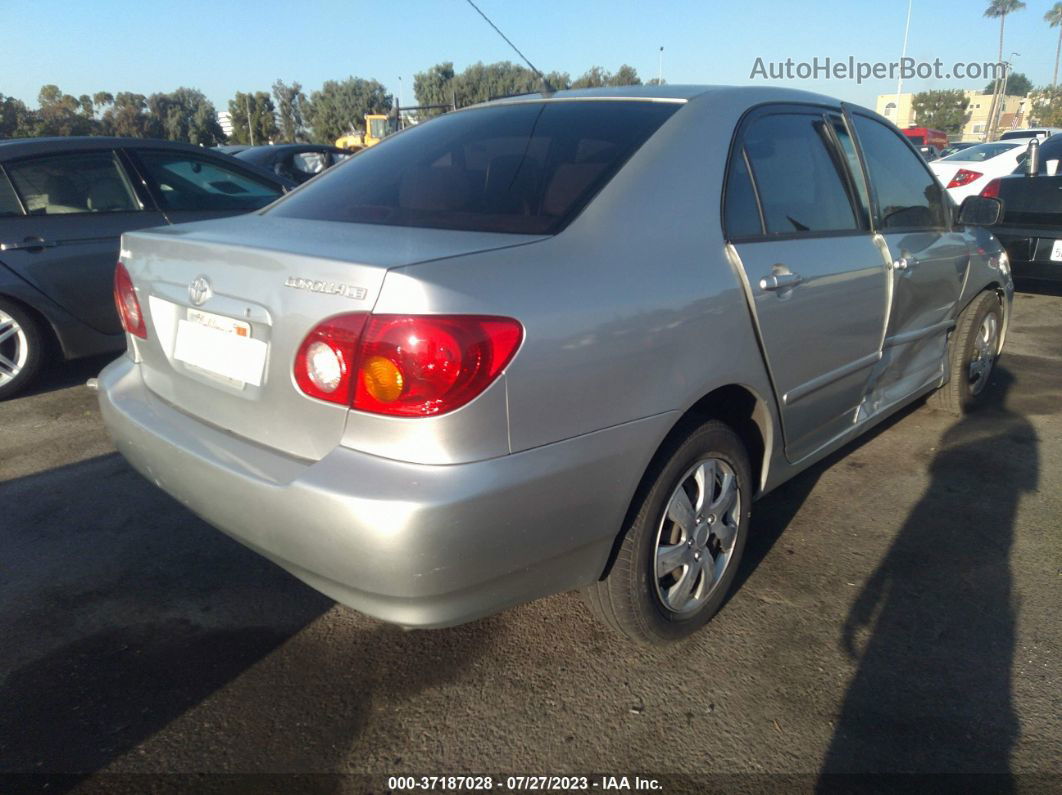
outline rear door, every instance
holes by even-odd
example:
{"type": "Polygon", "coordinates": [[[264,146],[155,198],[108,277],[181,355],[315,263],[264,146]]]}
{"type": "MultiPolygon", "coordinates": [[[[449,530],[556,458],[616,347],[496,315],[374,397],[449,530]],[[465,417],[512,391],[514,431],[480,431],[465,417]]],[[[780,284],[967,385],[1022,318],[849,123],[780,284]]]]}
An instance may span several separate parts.
{"type": "Polygon", "coordinates": [[[735,246],[749,280],[754,310],[782,416],[787,457],[794,461],[805,457],[852,427],[872,369],[879,359],[887,302],[887,275],[881,253],[872,240],[863,174],[850,168],[856,154],[844,121],[837,112],[810,106],[780,106],[760,109],[745,119],[735,143],[728,176],[725,219],[728,240],[735,246]]]}
{"type": "Polygon", "coordinates": [[[137,147],[128,151],[144,178],[158,205],[170,222],[174,224],[236,215],[258,210],[280,197],[284,193],[281,185],[240,166],[234,158],[222,158],[180,150],[146,149],[137,147]]]}
{"type": "Polygon", "coordinates": [[[166,224],[163,215],[135,192],[131,181],[116,152],[107,149],[36,156],[5,163],[3,167],[21,203],[22,214],[0,218],[0,261],[87,325],[103,333],[118,334],[121,330],[112,299],[114,269],[118,257],[121,233],[166,224]]]}
{"type": "Polygon", "coordinates": [[[969,247],[963,234],[952,226],[953,203],[944,195],[944,189],[899,133],[875,119],[856,113],[851,117],[866,165],[875,217],[875,226],[887,248],[890,265],[891,300],[880,375],[873,386],[875,405],[883,406],[901,399],[942,377],[947,337],[954,322],[956,304],[961,292],[969,259],[969,247]]]}

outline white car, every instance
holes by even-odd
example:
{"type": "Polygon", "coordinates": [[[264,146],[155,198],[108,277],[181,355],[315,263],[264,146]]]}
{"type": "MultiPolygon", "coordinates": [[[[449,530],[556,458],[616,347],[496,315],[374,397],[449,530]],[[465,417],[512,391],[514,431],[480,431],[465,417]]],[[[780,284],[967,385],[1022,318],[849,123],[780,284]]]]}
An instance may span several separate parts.
{"type": "Polygon", "coordinates": [[[992,179],[1010,174],[1025,159],[1029,138],[978,144],[961,150],[953,154],[929,163],[929,167],[943,185],[947,188],[952,199],[959,205],[966,196],[977,195],[992,179]]]}

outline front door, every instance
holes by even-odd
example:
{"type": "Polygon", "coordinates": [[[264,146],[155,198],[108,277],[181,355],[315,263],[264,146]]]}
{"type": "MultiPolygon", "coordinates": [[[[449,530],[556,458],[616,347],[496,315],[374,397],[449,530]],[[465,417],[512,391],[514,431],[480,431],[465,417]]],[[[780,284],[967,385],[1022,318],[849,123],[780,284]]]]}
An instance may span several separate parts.
{"type": "Polygon", "coordinates": [[[113,151],[102,150],[33,157],[4,164],[4,168],[19,196],[24,212],[0,218],[0,261],[89,327],[108,335],[122,332],[112,298],[114,269],[119,256],[120,237],[124,232],[165,224],[162,214],[142,207],[113,151]]]}

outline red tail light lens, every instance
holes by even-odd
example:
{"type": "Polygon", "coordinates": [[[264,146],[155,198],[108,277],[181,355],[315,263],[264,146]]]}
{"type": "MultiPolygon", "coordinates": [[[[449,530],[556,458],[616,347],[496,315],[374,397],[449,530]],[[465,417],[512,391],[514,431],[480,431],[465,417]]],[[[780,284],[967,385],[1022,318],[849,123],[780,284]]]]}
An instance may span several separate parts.
{"type": "Polygon", "coordinates": [[[130,276],[123,263],[117,262],[114,279],[114,298],[117,310],[124,330],[129,333],[143,339],[147,339],[145,320],[130,276]]]}
{"type": "Polygon", "coordinates": [[[984,173],[960,168],[953,177],[946,187],[951,188],[961,187],[970,183],[982,177],[984,173]]]}
{"type": "Polygon", "coordinates": [[[357,410],[397,416],[429,416],[448,412],[466,404],[483,392],[511,360],[522,340],[522,325],[510,318],[474,316],[413,316],[373,315],[363,335],[353,406],[357,410]]]}
{"type": "Polygon", "coordinates": [[[331,318],[316,326],[302,342],[295,358],[294,377],[299,388],[309,396],[349,406],[352,398],[352,382],[359,338],[369,313],[352,313],[331,318]]]}
{"type": "Polygon", "coordinates": [[[353,314],[334,317],[317,326],[300,345],[295,362],[295,381],[305,394],[332,402],[350,405],[356,410],[387,415],[413,417],[438,415],[461,407],[482,393],[509,363],[523,339],[523,327],[512,318],[476,316],[410,316],[353,314]]]}
{"type": "Polygon", "coordinates": [[[992,198],[998,198],[1001,184],[1001,178],[997,178],[990,181],[983,189],[980,194],[981,197],[992,198]]]}

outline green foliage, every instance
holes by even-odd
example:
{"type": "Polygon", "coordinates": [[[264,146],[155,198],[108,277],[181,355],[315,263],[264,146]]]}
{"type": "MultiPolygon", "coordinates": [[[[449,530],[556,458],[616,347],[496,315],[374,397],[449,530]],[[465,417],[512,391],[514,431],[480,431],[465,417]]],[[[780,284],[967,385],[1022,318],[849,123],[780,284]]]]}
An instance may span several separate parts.
{"type": "Polygon", "coordinates": [[[959,133],[968,119],[967,109],[968,101],[962,90],[937,90],[918,93],[913,97],[912,105],[918,125],[943,130],[951,134],[959,133]]]}
{"type": "Polygon", "coordinates": [[[1020,0],[990,0],[988,7],[984,12],[984,17],[989,18],[1000,18],[1021,9],[1025,8],[1026,4],[1020,0]]]}
{"type": "Polygon", "coordinates": [[[1030,116],[1030,123],[1034,125],[1053,126],[1062,126],[1062,87],[1056,86],[1046,86],[1033,91],[1030,96],[1031,111],[1030,116]]]}
{"type": "Polygon", "coordinates": [[[157,136],[169,140],[180,141],[207,146],[216,145],[225,142],[225,136],[217,120],[217,115],[213,104],[207,100],[203,93],[195,89],[181,87],[170,93],[156,93],[147,98],[146,102],[149,115],[152,119],[151,127],[157,136]]]}
{"type": "MultiPolygon", "coordinates": [[[[1011,72],[1008,77],[1006,83],[1006,94],[1009,96],[1025,96],[1034,88],[1031,82],[1023,73],[1011,72]]],[[[988,94],[994,93],[996,86],[996,81],[992,80],[985,88],[983,93],[988,94]]]]}
{"type": "Polygon", "coordinates": [[[275,107],[269,94],[262,91],[252,93],[237,92],[235,96],[228,104],[233,129],[231,141],[235,143],[263,145],[277,140],[279,133],[275,113],[275,107]]]}
{"type": "Polygon", "coordinates": [[[102,122],[102,133],[119,136],[144,138],[153,136],[155,126],[147,111],[147,103],[145,95],[129,92],[119,92],[114,98],[109,108],[103,113],[102,122]]]}
{"type": "Polygon", "coordinates": [[[332,143],[335,139],[364,127],[364,115],[390,112],[394,100],[382,84],[375,80],[368,80],[351,76],[342,81],[326,81],[320,90],[313,92],[305,111],[306,120],[311,126],[313,139],[320,143],[332,143]]]}
{"type": "Polygon", "coordinates": [[[571,88],[593,88],[613,86],[641,85],[642,82],[634,68],[624,63],[614,74],[599,66],[593,66],[584,74],[571,83],[571,88]]]}
{"type": "Polygon", "coordinates": [[[272,85],[272,92],[276,102],[280,128],[280,140],[290,143],[294,143],[304,135],[304,117],[308,100],[302,90],[302,85],[296,82],[289,86],[279,79],[272,85]]]}
{"type": "Polygon", "coordinates": [[[97,131],[91,113],[91,102],[89,102],[89,115],[84,114],[84,106],[80,99],[68,94],[63,94],[59,87],[53,84],[49,84],[42,87],[38,95],[39,109],[34,115],[31,123],[32,135],[50,136],[90,135],[97,131]]]}
{"type": "Polygon", "coordinates": [[[6,97],[0,93],[0,139],[10,138],[27,137],[34,134],[33,123],[33,115],[22,101],[12,97],[6,97]]]}

